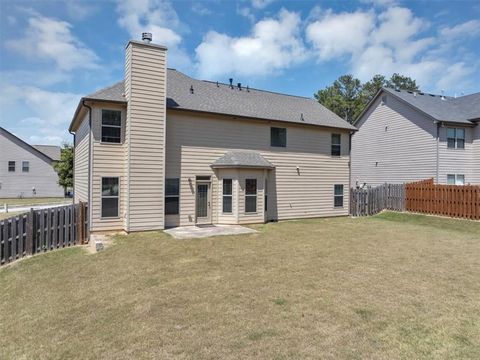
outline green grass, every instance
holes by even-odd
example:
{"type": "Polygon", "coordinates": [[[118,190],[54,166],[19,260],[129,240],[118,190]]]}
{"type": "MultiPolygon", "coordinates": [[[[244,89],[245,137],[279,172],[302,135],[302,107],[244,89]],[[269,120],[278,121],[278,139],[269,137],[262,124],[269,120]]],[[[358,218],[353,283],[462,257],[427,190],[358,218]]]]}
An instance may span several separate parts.
{"type": "Polygon", "coordinates": [[[176,240],[161,232],[150,232],[116,237],[113,245],[103,252],[92,255],[77,247],[37,256],[0,269],[0,359],[13,359],[293,359],[480,359],[480,223],[403,214],[383,213],[371,218],[338,218],[295,221],[253,226],[260,233],[245,235],[186,240],[176,240]]]}
{"type": "Polygon", "coordinates": [[[5,203],[11,206],[19,206],[55,204],[72,201],[73,200],[69,198],[57,197],[40,197],[36,198],[0,198],[0,206],[3,207],[5,203]]]}

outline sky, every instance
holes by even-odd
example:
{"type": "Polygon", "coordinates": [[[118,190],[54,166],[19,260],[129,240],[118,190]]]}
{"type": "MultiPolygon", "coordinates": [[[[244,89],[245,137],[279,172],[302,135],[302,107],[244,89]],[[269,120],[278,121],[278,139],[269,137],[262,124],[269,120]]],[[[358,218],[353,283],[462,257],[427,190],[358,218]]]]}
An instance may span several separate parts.
{"type": "Polygon", "coordinates": [[[480,92],[480,1],[412,1],[390,0],[320,1],[242,0],[238,1],[94,0],[0,0],[0,125],[31,144],[59,144],[73,140],[67,129],[81,97],[123,79],[125,46],[130,39],[140,40],[142,31],[153,32],[153,42],[168,46],[167,65],[195,78],[224,82],[230,78],[250,87],[309,97],[344,74],[350,73],[365,82],[376,74],[390,76],[395,72],[414,77],[424,92],[458,95],[480,92]]]}

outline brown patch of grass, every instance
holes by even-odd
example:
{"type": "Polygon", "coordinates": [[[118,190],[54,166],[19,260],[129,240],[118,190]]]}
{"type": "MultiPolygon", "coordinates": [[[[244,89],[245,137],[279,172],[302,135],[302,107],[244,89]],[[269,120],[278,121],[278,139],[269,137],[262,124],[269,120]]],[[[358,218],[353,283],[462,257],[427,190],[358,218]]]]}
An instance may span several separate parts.
{"type": "Polygon", "coordinates": [[[480,224],[439,219],[424,224],[417,216],[390,214],[359,219],[341,218],[295,221],[252,226],[260,232],[253,234],[177,241],[159,231],[115,237],[116,245],[90,257],[80,248],[72,248],[33,257],[0,271],[0,358],[68,358],[137,359],[150,358],[211,359],[266,358],[277,359],[306,358],[346,359],[431,358],[471,359],[480,357],[480,224]]]}

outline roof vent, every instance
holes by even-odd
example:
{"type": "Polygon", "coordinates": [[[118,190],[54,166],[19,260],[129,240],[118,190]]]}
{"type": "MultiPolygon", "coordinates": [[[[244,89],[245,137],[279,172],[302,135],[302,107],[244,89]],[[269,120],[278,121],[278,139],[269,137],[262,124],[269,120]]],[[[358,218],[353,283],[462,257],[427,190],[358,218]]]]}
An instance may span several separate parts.
{"type": "Polygon", "coordinates": [[[250,90],[248,84],[246,88],[247,92],[251,91],[250,90]]]}
{"type": "Polygon", "coordinates": [[[152,33],[147,32],[143,32],[142,35],[142,40],[143,42],[148,44],[149,43],[152,41],[152,33]]]}
{"type": "Polygon", "coordinates": [[[305,121],[304,118],[303,114],[302,112],[300,117],[301,121],[305,121]]]}
{"type": "Polygon", "coordinates": [[[233,88],[233,78],[229,78],[230,88],[234,89],[233,88]]]}
{"type": "Polygon", "coordinates": [[[241,83],[237,83],[237,86],[240,91],[242,90],[241,83]]]}
{"type": "Polygon", "coordinates": [[[193,94],[194,94],[194,89],[192,84],[190,88],[190,93],[193,94]]]}
{"type": "Polygon", "coordinates": [[[219,86],[219,82],[217,80],[216,85],[218,88],[219,86]]]}
{"type": "Polygon", "coordinates": [[[417,96],[417,92],[413,92],[413,96],[416,97],[417,96]]]}
{"type": "Polygon", "coordinates": [[[441,92],[442,96],[441,97],[442,100],[446,100],[445,96],[444,95],[444,89],[442,89],[441,92]]]}

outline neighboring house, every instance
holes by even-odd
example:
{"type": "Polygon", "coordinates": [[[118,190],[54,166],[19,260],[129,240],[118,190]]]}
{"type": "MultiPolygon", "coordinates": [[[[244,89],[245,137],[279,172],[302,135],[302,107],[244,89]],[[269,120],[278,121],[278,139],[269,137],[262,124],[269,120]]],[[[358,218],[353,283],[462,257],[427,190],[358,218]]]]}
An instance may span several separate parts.
{"type": "Polygon", "coordinates": [[[344,216],[349,214],[349,140],[355,128],[312,99],[250,89],[245,86],[197,80],[166,66],[167,49],[162,46],[131,40],[126,49],[126,67],[125,80],[81,99],[69,129],[75,133],[75,201],[89,201],[91,231],[119,230],[132,231],[162,229],[166,227],[205,224],[228,224],[259,223],[274,220],[329,216],[344,216]]]}
{"type": "Polygon", "coordinates": [[[384,183],[400,183],[432,178],[439,184],[480,184],[480,93],[455,98],[418,92],[402,91],[386,88],[382,88],[354,124],[359,130],[352,138],[352,186],[365,184],[374,186],[384,183]]]}
{"type": "Polygon", "coordinates": [[[6,130],[0,126],[0,198],[33,197],[60,197],[64,196],[64,189],[58,185],[58,175],[53,167],[54,163],[60,159],[60,147],[56,146],[40,145],[30,145],[6,130]]]}

